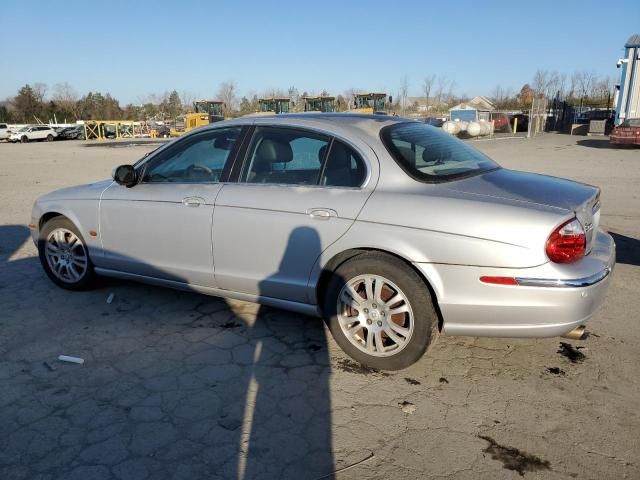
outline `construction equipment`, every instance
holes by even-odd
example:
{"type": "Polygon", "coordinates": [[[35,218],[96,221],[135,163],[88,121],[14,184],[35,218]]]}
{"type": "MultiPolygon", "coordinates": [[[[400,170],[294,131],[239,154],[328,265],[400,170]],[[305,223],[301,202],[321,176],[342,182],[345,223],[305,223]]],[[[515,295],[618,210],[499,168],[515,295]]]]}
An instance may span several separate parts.
{"type": "Polygon", "coordinates": [[[224,120],[223,111],[223,102],[215,100],[199,100],[194,103],[193,112],[189,112],[183,115],[176,116],[175,127],[171,129],[170,134],[172,137],[176,137],[196,128],[216,122],[224,120]]]}
{"type": "Polygon", "coordinates": [[[304,112],[335,112],[336,110],[335,97],[331,96],[307,96],[303,97],[304,101],[304,112]]]}
{"type": "MultiPolygon", "coordinates": [[[[354,93],[353,103],[354,107],[348,111],[351,113],[372,114],[384,114],[384,112],[387,100],[387,95],[384,93],[354,93]]],[[[392,101],[391,97],[389,97],[389,103],[393,102],[392,101]]]]}
{"type": "Polygon", "coordinates": [[[219,121],[221,121],[225,119],[223,115],[223,107],[224,103],[222,101],[212,100],[202,100],[194,102],[194,107],[195,113],[207,113],[209,116],[209,123],[213,123],[219,121]]]}
{"type": "Polygon", "coordinates": [[[272,114],[289,113],[290,105],[290,99],[287,97],[268,97],[264,98],[259,98],[259,114],[272,114]]]}

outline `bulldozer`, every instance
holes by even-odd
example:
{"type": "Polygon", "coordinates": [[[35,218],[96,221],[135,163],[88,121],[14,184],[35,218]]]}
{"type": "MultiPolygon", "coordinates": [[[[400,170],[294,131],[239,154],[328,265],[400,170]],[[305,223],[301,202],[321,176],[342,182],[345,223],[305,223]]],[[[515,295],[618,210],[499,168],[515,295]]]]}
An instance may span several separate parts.
{"type": "MultiPolygon", "coordinates": [[[[384,93],[354,93],[353,104],[354,108],[349,110],[350,113],[371,114],[385,114],[384,110],[387,103],[387,95],[384,93]]],[[[393,102],[390,96],[388,98],[389,103],[393,102]]]]}
{"type": "Polygon", "coordinates": [[[223,102],[215,100],[199,100],[194,103],[193,112],[189,112],[183,115],[176,116],[175,127],[170,130],[170,136],[175,137],[179,136],[201,126],[224,120],[223,111],[223,102]]]}
{"type": "Polygon", "coordinates": [[[329,96],[308,96],[304,98],[304,112],[335,112],[336,110],[335,97],[329,96]]]}
{"type": "Polygon", "coordinates": [[[258,114],[272,114],[289,113],[290,107],[290,99],[287,97],[269,97],[265,98],[261,98],[258,100],[260,109],[258,114]]]}

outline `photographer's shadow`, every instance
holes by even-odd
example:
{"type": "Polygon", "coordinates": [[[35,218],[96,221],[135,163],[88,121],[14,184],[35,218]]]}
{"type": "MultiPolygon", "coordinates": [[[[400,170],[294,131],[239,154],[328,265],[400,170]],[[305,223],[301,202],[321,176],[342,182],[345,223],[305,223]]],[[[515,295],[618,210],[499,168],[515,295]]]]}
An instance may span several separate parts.
{"type": "MultiPolygon", "coordinates": [[[[236,472],[223,472],[225,477],[242,479],[287,478],[333,478],[334,462],[332,447],[329,378],[330,368],[326,334],[322,320],[261,306],[255,323],[246,334],[252,338],[253,362],[247,380],[242,423],[238,437],[238,459],[236,472]]],[[[293,246],[305,241],[305,249],[319,257],[321,250],[318,232],[308,227],[299,227],[291,233],[278,272],[260,282],[260,292],[264,291],[267,284],[281,279],[285,272],[291,271],[291,262],[296,262],[293,246]]]]}
{"type": "MultiPolygon", "coordinates": [[[[330,479],[334,476],[329,379],[330,371],[328,347],[323,320],[252,304],[205,297],[108,279],[101,280],[102,287],[92,292],[64,292],[47,280],[36,256],[20,257],[20,251],[31,234],[25,226],[0,226],[0,303],[13,306],[13,320],[4,322],[4,333],[14,340],[10,354],[14,363],[24,369],[25,362],[56,386],[42,393],[40,383],[28,379],[14,401],[0,412],[0,425],[10,423],[14,411],[34,402],[59,402],[55,392],[68,391],[70,408],[64,411],[71,422],[86,422],[86,412],[72,406],[78,403],[93,405],[104,430],[125,423],[127,427],[112,440],[127,445],[127,456],[143,455],[152,478],[174,478],[180,471],[198,468],[200,478],[259,479],[330,479]],[[85,369],[72,369],[53,360],[63,347],[90,358],[85,369]],[[140,400],[131,404],[130,414],[122,419],[120,388],[141,392],[140,400]],[[133,414],[152,408],[165,413],[154,422],[142,421],[133,414]],[[170,388],[154,408],[145,403],[159,396],[147,388],[149,378],[157,388],[170,388]],[[34,291],[46,305],[46,314],[31,310],[34,291]],[[151,462],[151,458],[174,458],[164,471],[151,462]],[[101,392],[100,396],[74,396],[84,388],[101,392]],[[113,304],[105,303],[105,292],[117,291],[113,304]],[[161,439],[168,430],[176,434],[170,444],[161,439]],[[58,368],[46,370],[43,361],[58,368]],[[186,451],[173,457],[182,447],[186,451]]],[[[277,271],[260,282],[260,291],[280,280],[298,261],[292,247],[303,242],[309,255],[321,255],[319,233],[307,226],[292,231],[277,271]]],[[[10,436],[0,441],[0,448],[16,463],[34,463],[36,458],[24,457],[10,436]]],[[[69,475],[73,467],[61,456],[59,469],[69,475]]],[[[166,273],[156,270],[151,275],[166,278],[166,273]]]]}

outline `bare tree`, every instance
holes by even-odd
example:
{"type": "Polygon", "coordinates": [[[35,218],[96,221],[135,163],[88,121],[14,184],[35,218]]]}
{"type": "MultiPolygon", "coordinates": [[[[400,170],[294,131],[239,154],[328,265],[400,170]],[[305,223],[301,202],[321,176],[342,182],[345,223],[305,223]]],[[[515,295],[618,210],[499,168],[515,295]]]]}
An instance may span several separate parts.
{"type": "Polygon", "coordinates": [[[40,82],[35,82],[32,86],[32,87],[34,94],[38,101],[43,102],[45,101],[46,95],[48,90],[48,86],[44,83],[40,82]]]}
{"type": "Polygon", "coordinates": [[[533,80],[531,85],[536,95],[544,95],[547,89],[549,81],[549,73],[545,70],[537,70],[534,75],[533,80]]]}
{"type": "Polygon", "coordinates": [[[589,98],[601,102],[610,99],[614,85],[613,77],[603,77],[603,78],[595,80],[592,85],[589,94],[589,98]]]}
{"type": "Polygon", "coordinates": [[[447,78],[446,76],[438,76],[436,82],[435,98],[437,107],[440,107],[443,102],[447,97],[451,97],[455,83],[447,78]]]}
{"type": "Polygon", "coordinates": [[[547,98],[551,98],[555,97],[558,93],[560,78],[560,74],[556,71],[549,72],[547,83],[544,94],[547,98]]]}
{"type": "Polygon", "coordinates": [[[567,94],[566,88],[567,78],[567,74],[565,73],[561,73],[558,78],[558,94],[560,99],[562,99],[566,98],[567,94]]]}
{"type": "Polygon", "coordinates": [[[76,119],[78,118],[79,114],[78,101],[79,97],[76,91],[66,82],[62,83],[57,83],[53,89],[52,100],[62,109],[73,114],[76,119]]]}
{"type": "Polygon", "coordinates": [[[505,89],[501,86],[497,85],[494,90],[491,98],[496,107],[500,109],[510,108],[515,102],[515,97],[512,89],[505,89]]]}
{"type": "Polygon", "coordinates": [[[266,90],[265,89],[263,96],[264,97],[269,98],[267,97],[287,98],[288,96],[288,91],[286,91],[280,88],[270,88],[266,90]]]}
{"type": "Polygon", "coordinates": [[[402,77],[400,86],[399,91],[399,96],[401,111],[404,115],[406,113],[408,93],[409,87],[408,82],[408,78],[406,75],[402,77]]]}
{"type": "Polygon", "coordinates": [[[346,90],[345,91],[343,95],[347,105],[347,110],[351,110],[355,106],[353,104],[354,100],[354,96],[358,89],[352,87],[346,90]]]}
{"type": "Polygon", "coordinates": [[[197,97],[197,95],[190,91],[182,91],[180,95],[180,97],[182,101],[182,105],[183,111],[189,111],[193,109],[194,102],[196,101],[197,97]]]}
{"type": "Polygon", "coordinates": [[[435,75],[424,77],[423,82],[423,92],[425,97],[426,105],[426,109],[428,112],[430,105],[430,99],[433,87],[436,79],[435,75]]]}
{"type": "Polygon", "coordinates": [[[291,86],[288,90],[288,96],[290,100],[291,104],[291,112],[299,112],[303,111],[304,107],[304,102],[301,98],[299,92],[295,86],[291,86]]]}
{"type": "Polygon", "coordinates": [[[236,94],[237,88],[235,82],[231,80],[223,82],[219,87],[217,95],[218,99],[223,102],[223,113],[225,117],[230,116],[232,112],[236,109],[237,98],[236,94]]]}
{"type": "Polygon", "coordinates": [[[584,71],[577,71],[572,76],[572,82],[575,86],[575,92],[580,99],[587,97],[591,91],[596,78],[594,72],[584,71]]]}

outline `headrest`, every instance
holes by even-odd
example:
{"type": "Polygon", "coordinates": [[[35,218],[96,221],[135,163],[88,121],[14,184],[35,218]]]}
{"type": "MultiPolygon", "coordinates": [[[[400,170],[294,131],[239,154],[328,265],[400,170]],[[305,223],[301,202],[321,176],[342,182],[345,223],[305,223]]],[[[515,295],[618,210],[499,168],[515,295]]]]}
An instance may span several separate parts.
{"type": "Polygon", "coordinates": [[[293,153],[289,143],[269,138],[264,138],[257,149],[256,156],[260,163],[285,163],[293,160],[293,153]]]}
{"type": "Polygon", "coordinates": [[[318,160],[322,165],[322,163],[324,160],[326,153],[327,149],[327,145],[325,144],[319,149],[318,154],[318,160]]]}
{"type": "Polygon", "coordinates": [[[396,147],[402,156],[404,160],[410,164],[411,165],[415,165],[415,153],[410,147],[402,146],[398,146],[396,147]]]}
{"type": "Polygon", "coordinates": [[[230,149],[233,144],[235,140],[236,139],[225,137],[227,136],[220,136],[215,139],[213,145],[214,148],[224,150],[230,150],[230,149]]]}

